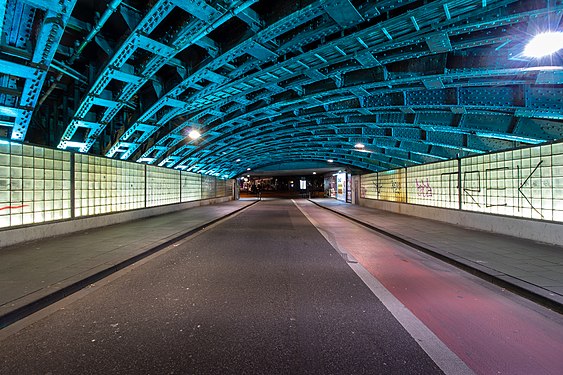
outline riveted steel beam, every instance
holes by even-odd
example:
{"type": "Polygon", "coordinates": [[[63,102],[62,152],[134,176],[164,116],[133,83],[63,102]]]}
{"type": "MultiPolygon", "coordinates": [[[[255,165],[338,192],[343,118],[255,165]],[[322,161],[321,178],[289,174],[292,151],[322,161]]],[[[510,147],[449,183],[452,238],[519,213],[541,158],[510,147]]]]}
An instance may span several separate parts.
{"type": "Polygon", "coordinates": [[[262,27],[263,22],[258,14],[250,8],[246,8],[237,14],[237,17],[246,23],[250,28],[255,33],[259,31],[262,27]]]}
{"type": "Polygon", "coordinates": [[[67,23],[73,8],[77,0],[61,0],[59,1],[46,1],[39,4],[31,3],[32,5],[46,10],[45,16],[38,32],[32,57],[30,63],[36,67],[33,76],[27,78],[24,84],[19,104],[19,107],[25,110],[19,112],[15,119],[11,135],[11,139],[17,141],[24,141],[31,119],[32,114],[39,97],[47,72],[48,67],[50,66],[67,23]]]}
{"type": "MultiPolygon", "coordinates": [[[[253,168],[264,163],[307,158],[314,160],[333,159],[337,162],[373,170],[382,170],[529,144],[537,144],[563,136],[561,106],[563,76],[557,66],[543,66],[539,60],[526,59],[518,54],[524,41],[514,34],[541,24],[542,20],[562,19],[563,4],[554,4],[548,9],[536,3],[524,7],[516,0],[451,0],[423,2],[413,0],[365,2],[346,0],[323,0],[308,2],[308,6],[276,6],[268,16],[262,6],[249,7],[258,1],[190,0],[157,0],[141,12],[125,4],[121,8],[123,27],[132,29],[117,45],[100,35],[99,41],[111,56],[94,73],[92,86],[75,95],[73,112],[62,114],[71,119],[59,146],[88,151],[97,140],[115,140],[105,155],[204,173],[234,175],[245,170],[236,160],[241,157],[253,168]],[[196,142],[186,139],[187,129],[196,126],[202,135],[196,142]],[[225,36],[226,28],[213,32],[229,21],[234,35],[225,36]],[[355,142],[365,143],[366,151],[355,150],[355,142]],[[120,129],[116,136],[110,135],[105,126],[120,129]],[[132,102],[134,112],[122,110],[132,102]],[[176,13],[185,19],[173,19],[176,13]]],[[[46,72],[48,67],[32,63],[31,58],[0,47],[0,78],[0,127],[11,127],[11,121],[35,107],[20,104],[18,94],[27,95],[23,82],[35,79],[36,72],[46,72]]],[[[39,14],[56,11],[57,1],[30,0],[19,8],[22,20],[37,6],[39,14]]],[[[26,36],[22,44],[17,36],[31,34],[23,28],[8,35],[10,48],[34,50],[31,36],[26,36]]],[[[72,32],[88,32],[74,21],[72,32]]],[[[7,7],[6,13],[11,20],[15,8],[7,7]]],[[[72,55],[72,47],[66,47],[61,55],[72,55]]]]}
{"type": "MultiPolygon", "coordinates": [[[[173,44],[176,46],[176,50],[182,50],[192,43],[195,43],[235,15],[237,11],[239,12],[245,9],[257,0],[251,0],[249,1],[237,1],[231,4],[231,8],[224,13],[212,11],[210,5],[205,5],[201,10],[198,5],[201,2],[195,1],[185,2],[176,2],[185,10],[189,12],[198,18],[208,26],[204,27],[197,22],[189,23],[184,29],[179,32],[176,40],[173,44]]],[[[120,95],[124,100],[128,100],[141,86],[125,88],[120,95]]],[[[112,146],[106,155],[110,157],[114,155],[116,149],[120,149],[119,142],[112,146]]],[[[201,78],[190,81],[192,82],[183,82],[182,91],[191,86],[196,84],[201,78]]],[[[210,70],[206,70],[207,78],[219,79],[219,75],[210,70]]],[[[145,71],[143,75],[148,76],[156,69],[156,65],[149,71],[145,71]]],[[[132,155],[137,148],[131,147],[126,156],[132,155]]],[[[154,107],[148,110],[151,114],[157,113],[154,107]]],[[[146,114],[140,117],[140,121],[146,121],[146,114]]],[[[143,138],[148,139],[152,134],[152,132],[146,134],[143,138]]],[[[130,129],[135,132],[137,125],[133,124],[130,129]]],[[[161,102],[157,102],[154,106],[162,106],[161,102]]],[[[169,95],[168,97],[174,98],[174,95],[169,95]]],[[[91,139],[91,144],[95,141],[91,139]]]]}

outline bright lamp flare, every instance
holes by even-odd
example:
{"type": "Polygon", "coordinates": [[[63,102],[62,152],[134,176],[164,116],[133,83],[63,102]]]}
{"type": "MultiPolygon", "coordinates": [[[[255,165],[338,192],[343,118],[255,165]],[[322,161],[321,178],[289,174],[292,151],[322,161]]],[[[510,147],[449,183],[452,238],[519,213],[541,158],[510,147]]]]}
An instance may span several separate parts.
{"type": "Polygon", "coordinates": [[[355,143],[355,148],[360,149],[366,148],[365,147],[365,145],[361,143],[357,143],[356,145],[355,143]]]}
{"type": "Polygon", "coordinates": [[[193,140],[199,139],[198,138],[202,135],[196,130],[191,130],[188,134],[189,138],[191,138],[193,140]]]}
{"type": "Polygon", "coordinates": [[[563,32],[548,32],[546,33],[538,34],[527,44],[524,50],[524,55],[528,57],[533,57],[538,58],[550,55],[558,51],[563,48],[563,32]]]}

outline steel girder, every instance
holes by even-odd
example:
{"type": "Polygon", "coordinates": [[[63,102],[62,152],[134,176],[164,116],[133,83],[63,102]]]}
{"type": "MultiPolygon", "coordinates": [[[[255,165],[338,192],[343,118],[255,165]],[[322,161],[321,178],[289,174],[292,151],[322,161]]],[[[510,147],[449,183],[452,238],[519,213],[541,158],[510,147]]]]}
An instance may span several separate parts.
{"type": "MultiPolygon", "coordinates": [[[[497,105],[482,106],[471,94],[480,94],[483,102],[487,102],[486,91],[495,86],[540,84],[542,76],[550,69],[517,68],[519,69],[481,69],[454,71],[438,76],[409,74],[407,78],[399,77],[395,78],[388,75],[388,79],[374,84],[362,84],[357,87],[331,90],[326,96],[315,94],[308,98],[303,95],[292,104],[301,110],[321,104],[327,105],[359,96],[362,101],[369,97],[375,87],[386,88],[379,92],[386,99],[379,108],[392,109],[406,113],[415,113],[430,109],[440,109],[461,115],[459,122],[463,128],[468,113],[478,114],[482,112],[491,113],[502,111],[520,116],[525,113],[520,103],[503,103],[503,96],[489,95],[497,105]],[[400,105],[392,105],[391,92],[404,92],[400,105]],[[453,95],[444,95],[449,88],[455,88],[453,95]],[[532,77],[526,80],[522,77],[528,75],[532,77]],[[413,82],[417,83],[419,87],[412,87],[413,82]],[[413,94],[413,90],[423,92],[413,94]],[[512,78],[508,82],[504,77],[512,78]]],[[[488,131],[482,131],[471,129],[461,130],[444,127],[442,130],[447,133],[464,133],[485,138],[528,143],[538,143],[552,139],[545,132],[542,137],[529,136],[525,134],[512,134],[492,129],[488,131]]],[[[463,26],[464,32],[474,32],[479,29],[503,26],[536,16],[538,12],[526,12],[498,19],[463,26]]],[[[507,37],[490,38],[466,41],[457,44],[449,43],[449,50],[465,49],[490,43],[506,43],[507,37]]],[[[152,162],[167,152],[165,147],[158,144],[143,154],[141,161],[152,162]]],[[[459,147],[459,151],[476,152],[492,151],[498,148],[486,142],[487,147],[483,149],[452,145],[445,141],[434,145],[459,147]]],[[[538,109],[534,111],[534,116],[541,118],[560,119],[560,111],[547,111],[538,109]]],[[[272,119],[280,115],[278,102],[269,107],[270,112],[263,116],[272,119]]],[[[229,124],[228,112],[215,110],[219,115],[222,128],[229,124]]],[[[242,117],[248,117],[241,122],[255,122],[260,119],[247,111],[242,117]]],[[[360,105],[358,110],[371,112],[379,109],[364,105],[360,105]]],[[[416,52],[400,58],[418,58],[426,53],[416,52]]],[[[525,97],[522,103],[532,103],[529,90],[525,90],[525,97]]],[[[385,64],[398,60],[396,56],[377,62],[385,64]]],[[[460,35],[461,29],[455,27],[450,29],[451,35],[460,35]]],[[[167,142],[171,139],[165,136],[164,140],[172,147],[175,142],[167,142]]],[[[340,48],[338,51],[344,58],[347,54],[340,48]]],[[[319,53],[313,53],[322,62],[329,63],[318,57],[319,53]]],[[[222,129],[211,128],[215,133],[222,129]]],[[[559,93],[555,91],[551,94],[556,97],[559,93]]],[[[433,53],[431,45],[427,53],[433,53]]],[[[288,106],[292,105],[291,101],[285,101],[288,106]]],[[[223,106],[228,99],[219,103],[223,106]]],[[[265,79],[254,78],[262,81],[266,83],[265,79]]],[[[501,143],[500,148],[508,145],[501,143]]],[[[214,110],[207,110],[207,115],[214,110]]],[[[243,95],[248,98],[248,92],[243,95]]],[[[253,103],[247,100],[247,105],[253,103]]],[[[277,75],[267,72],[271,76],[277,75]]]]}
{"type": "MultiPolygon", "coordinates": [[[[244,81],[240,80],[236,83],[226,85],[224,90],[230,90],[236,94],[230,94],[226,92],[227,99],[222,99],[219,106],[231,100],[236,100],[236,98],[244,98],[242,105],[247,105],[253,103],[245,97],[264,86],[267,88],[266,96],[284,91],[284,88],[279,87],[278,83],[291,78],[302,73],[303,68],[307,69],[306,74],[311,76],[308,82],[300,82],[300,86],[328,77],[319,72],[320,67],[317,69],[312,68],[312,64],[308,65],[304,62],[307,56],[317,62],[327,65],[330,63],[318,52],[313,51],[308,53],[302,54],[298,57],[277,64],[267,70],[261,70],[253,75],[245,77],[244,81]],[[256,76],[261,73],[261,77],[256,76]],[[252,82],[254,86],[250,84],[252,82]]],[[[190,99],[195,107],[186,107],[187,110],[200,108],[199,101],[201,96],[212,90],[218,89],[214,86],[207,90],[203,90],[199,92],[190,99]]],[[[353,58],[353,53],[349,56],[333,41],[335,49],[341,54],[343,54],[345,60],[353,58]]],[[[360,37],[355,36],[346,38],[354,40],[353,44],[359,44],[355,41],[360,37]]],[[[214,92],[211,98],[221,99],[221,96],[214,92]]],[[[332,47],[324,45],[317,50],[325,50],[332,47]]],[[[124,157],[129,157],[131,152],[124,154],[124,157]]],[[[345,71],[341,69],[337,74],[341,74],[345,71]]],[[[110,151],[107,156],[114,156],[110,151]]],[[[368,30],[362,33],[367,33],[372,31],[368,30]]],[[[374,62],[379,64],[376,60],[372,58],[374,62]]],[[[255,101],[262,98],[254,98],[255,101]]],[[[218,109],[216,113],[222,113],[218,109]]],[[[288,89],[295,89],[293,86],[288,89]]],[[[356,46],[352,48],[360,48],[356,46]]]]}
{"type": "MultiPolygon", "coordinates": [[[[76,148],[81,152],[87,152],[107,125],[148,80],[164,65],[174,58],[176,54],[206,37],[211,32],[258,0],[243,0],[231,2],[229,8],[219,11],[210,5],[194,0],[187,1],[175,0],[159,0],[132,31],[128,38],[124,41],[108,62],[83,100],[66,130],[57,148],[65,149],[70,146],[76,148]],[[166,44],[147,37],[173,10],[178,7],[193,15],[192,19],[185,24],[166,44]],[[96,127],[86,126],[89,130],[84,142],[71,141],[78,128],[83,127],[95,104],[106,108],[99,117],[96,127]],[[139,49],[149,52],[152,56],[141,69],[131,72],[126,72],[122,70],[128,59],[139,49]],[[112,79],[126,82],[126,86],[118,93],[112,93],[111,98],[107,99],[102,97],[103,92],[112,79]]],[[[167,100],[162,105],[169,105],[174,108],[176,104],[173,100],[167,100]]],[[[143,129],[152,129],[156,125],[141,124],[143,129]]]]}
{"type": "Polygon", "coordinates": [[[5,97],[0,107],[0,112],[6,119],[2,121],[2,125],[12,127],[10,138],[16,141],[24,141],[35,106],[38,100],[42,87],[64,31],[77,0],[24,1],[8,0],[3,2],[0,6],[1,44],[4,52],[0,59],[0,74],[4,75],[2,84],[13,86],[12,77],[24,80],[21,90],[14,94],[11,99],[5,97]],[[30,40],[32,25],[35,17],[41,18],[33,43],[25,43],[30,40]],[[20,51],[23,46],[32,51],[30,55],[24,51],[20,51]],[[20,100],[14,100],[18,95],[20,100]]]}
{"type": "MultiPolygon", "coordinates": [[[[142,156],[140,160],[151,162],[156,158],[154,157],[152,158],[148,156],[155,153],[155,151],[161,155],[166,150],[159,143],[150,149],[142,156]]],[[[241,92],[237,96],[243,97],[240,95],[247,96],[250,92],[248,89],[246,92],[241,90],[238,88],[234,87],[235,92],[241,92]]],[[[270,77],[277,78],[279,82],[282,79],[278,76],[277,76],[269,71],[266,71],[266,74],[269,74],[270,77]]],[[[334,45],[335,48],[341,55],[346,56],[346,53],[340,48],[336,45],[334,45]]],[[[311,54],[320,60],[326,63],[328,62],[317,53],[311,54]]],[[[246,81],[241,83],[249,88],[253,88],[249,85],[247,83],[251,77],[247,77],[246,81]]],[[[260,83],[266,83],[263,79],[256,77],[253,78],[260,83]]],[[[289,69],[282,66],[281,68],[287,72],[292,73],[289,69]]],[[[215,113],[225,114],[218,110],[215,110],[215,113]]],[[[226,99],[220,104],[227,102],[231,98],[226,99]]],[[[272,86],[267,86],[268,90],[272,90],[272,86]]],[[[251,103],[245,97],[246,104],[251,103]]],[[[304,65],[303,61],[297,60],[302,65],[304,65]]],[[[277,87],[273,89],[279,89],[279,86],[275,86],[277,87]]],[[[169,138],[165,138],[166,143],[169,138]]],[[[260,72],[261,73],[265,72],[265,70],[260,72]]],[[[155,157],[158,158],[159,154],[155,157]]],[[[280,64],[277,64],[278,68],[280,64]]],[[[203,91],[199,93],[201,94],[203,92],[203,91]]],[[[358,37],[355,38],[358,39],[358,37]]],[[[342,73],[342,71],[339,72],[342,73]]],[[[345,57],[348,58],[350,57],[345,57]]]]}
{"type": "MultiPolygon", "coordinates": [[[[385,0],[381,1],[309,0],[301,8],[292,2],[204,0],[158,0],[144,10],[131,10],[126,0],[120,10],[130,30],[118,45],[96,38],[109,57],[97,69],[89,86],[73,109],[72,118],[57,147],[87,152],[98,140],[106,142],[119,114],[122,127],[106,150],[106,156],[230,177],[275,161],[332,159],[339,163],[371,170],[380,170],[555,140],[563,137],[563,63],[557,54],[552,61],[525,59],[520,54],[527,37],[541,28],[562,29],[563,4],[559,1],[524,2],[513,0],[385,0]],[[186,135],[193,126],[202,133],[202,138],[193,142],[186,135]],[[176,13],[186,19],[170,27],[176,13]],[[357,141],[367,145],[364,151],[353,149],[357,141]]],[[[6,74],[0,78],[0,126],[23,110],[13,102],[26,88],[6,74]]],[[[59,1],[12,0],[16,7],[0,8],[0,18],[10,18],[17,6],[22,18],[34,19],[32,12],[39,3],[55,6],[59,1]]],[[[23,80],[33,80],[37,66],[20,63],[22,52],[20,58],[0,60],[0,73],[16,70],[23,80]]],[[[85,77],[92,73],[78,70],[74,77],[85,77]]],[[[34,38],[21,29],[25,41],[34,38]]]]}
{"type": "Polygon", "coordinates": [[[299,11],[289,17],[278,22],[239,44],[224,54],[219,56],[179,83],[161,98],[148,110],[122,135],[120,139],[108,152],[105,156],[112,157],[117,153],[121,153],[121,159],[128,159],[146,139],[153,135],[156,130],[176,115],[184,113],[188,110],[188,104],[184,101],[176,99],[190,88],[207,92],[212,91],[226,83],[234,77],[240,76],[249,70],[260,65],[260,62],[266,62],[275,59],[279,56],[266,47],[272,39],[308,21],[321,15],[324,11],[322,3],[318,2],[299,11]],[[226,65],[246,54],[251,55],[254,59],[229,72],[229,76],[215,77],[212,72],[226,65]],[[141,127],[143,123],[149,122],[152,117],[157,116],[157,112],[166,106],[168,101],[172,101],[176,106],[154,121],[156,126],[149,130],[141,127]],[[128,142],[135,132],[141,132],[140,141],[134,142],[128,142]],[[213,82],[205,89],[196,83],[203,80],[213,82]]]}

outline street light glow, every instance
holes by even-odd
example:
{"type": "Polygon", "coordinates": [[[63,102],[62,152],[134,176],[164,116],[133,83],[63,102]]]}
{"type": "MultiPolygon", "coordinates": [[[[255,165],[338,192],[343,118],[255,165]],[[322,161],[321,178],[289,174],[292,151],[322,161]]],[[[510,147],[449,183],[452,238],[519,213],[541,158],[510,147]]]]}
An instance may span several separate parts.
{"type": "Polygon", "coordinates": [[[198,130],[193,129],[188,133],[189,139],[190,137],[193,141],[194,140],[198,139],[201,135],[198,130]]]}
{"type": "Polygon", "coordinates": [[[551,55],[563,48],[563,32],[547,32],[536,35],[526,46],[523,53],[527,57],[539,58],[551,55]]]}

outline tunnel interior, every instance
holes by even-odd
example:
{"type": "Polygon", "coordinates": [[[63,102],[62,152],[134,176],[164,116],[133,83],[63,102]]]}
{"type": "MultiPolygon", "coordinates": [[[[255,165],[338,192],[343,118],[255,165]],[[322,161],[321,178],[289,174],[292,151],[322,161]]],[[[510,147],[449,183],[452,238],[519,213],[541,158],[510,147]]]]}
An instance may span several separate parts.
{"type": "Polygon", "coordinates": [[[0,6],[0,138],[5,142],[26,143],[193,172],[221,178],[243,177],[253,170],[285,171],[292,162],[304,170],[334,167],[354,173],[378,172],[553,142],[562,139],[563,64],[560,51],[562,3],[550,0],[518,1],[503,0],[397,1],[322,0],[280,1],[271,0],[203,1],[162,0],[147,2],[132,0],[101,2],[89,0],[9,0],[0,6]],[[531,44],[537,36],[549,39],[531,44]]]}

